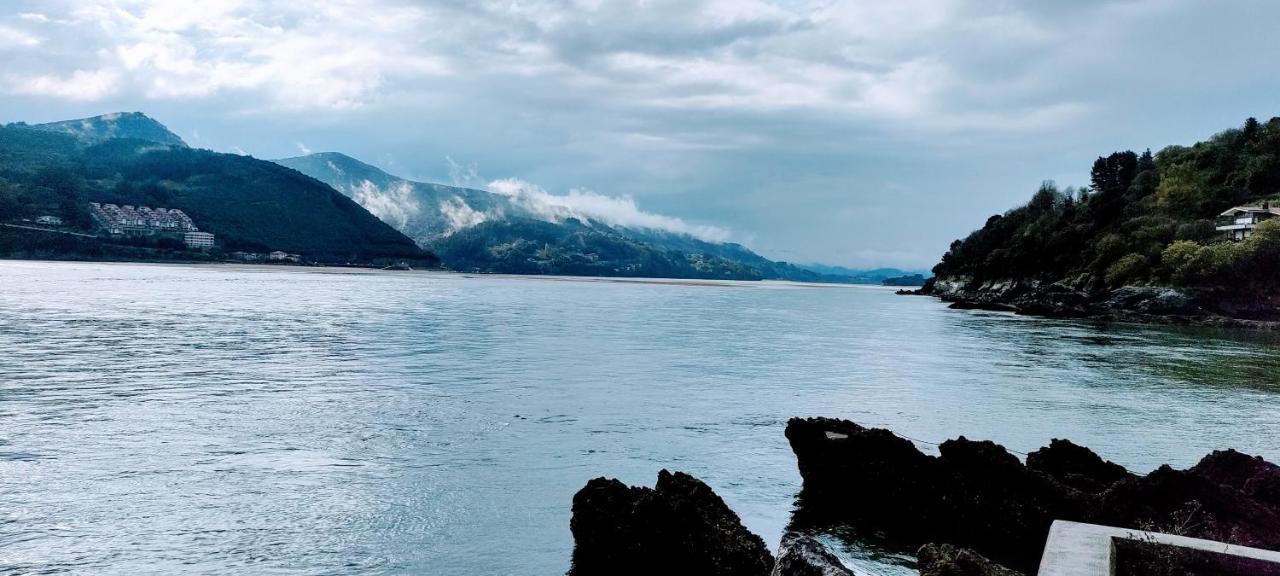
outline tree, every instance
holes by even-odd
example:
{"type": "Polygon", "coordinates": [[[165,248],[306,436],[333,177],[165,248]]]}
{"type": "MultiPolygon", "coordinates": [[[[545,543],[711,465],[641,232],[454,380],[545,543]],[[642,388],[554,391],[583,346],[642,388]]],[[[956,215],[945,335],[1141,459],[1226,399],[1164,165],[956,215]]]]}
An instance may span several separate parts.
{"type": "Polygon", "coordinates": [[[1138,156],[1132,150],[1122,152],[1115,152],[1107,157],[1099,157],[1095,162],[1091,172],[1091,180],[1094,190],[1103,195],[1123,193],[1127,189],[1138,172],[1138,156]]]}
{"type": "Polygon", "coordinates": [[[1155,170],[1157,166],[1154,158],[1149,147],[1147,148],[1142,155],[1138,158],[1137,169],[1139,173],[1151,170],[1155,170]]]}
{"type": "Polygon", "coordinates": [[[1241,132],[1242,139],[1246,142],[1252,142],[1257,141],[1261,130],[1261,126],[1258,120],[1253,117],[1249,117],[1245,122],[1241,132]]]}

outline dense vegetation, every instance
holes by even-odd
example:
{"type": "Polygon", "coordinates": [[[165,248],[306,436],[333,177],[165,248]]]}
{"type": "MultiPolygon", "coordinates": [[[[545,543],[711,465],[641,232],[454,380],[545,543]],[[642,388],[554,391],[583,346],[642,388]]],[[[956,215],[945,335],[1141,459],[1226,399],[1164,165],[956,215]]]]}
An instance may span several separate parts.
{"type": "MultiPolygon", "coordinates": [[[[201,229],[217,234],[220,250],[283,251],[302,254],[308,261],[364,263],[400,259],[431,263],[435,257],[419,249],[411,240],[371,215],[358,204],[324,184],[285,167],[244,156],[223,154],[146,140],[96,137],[97,132],[77,134],[20,125],[0,126],[0,222],[17,222],[43,215],[61,216],[71,231],[88,232],[94,227],[87,203],[96,202],[178,208],[189,214],[201,229]]],[[[92,241],[63,239],[49,234],[22,234],[3,228],[5,255],[56,254],[62,247],[82,255],[92,241]]],[[[75,126],[94,126],[86,121],[74,121],[75,126]]],[[[174,136],[160,139],[181,142],[174,136]]]]}
{"type": "Polygon", "coordinates": [[[1192,146],[1169,146],[1156,154],[1121,151],[1096,159],[1091,172],[1091,185],[1086,189],[1060,188],[1046,181],[1026,205],[989,218],[983,227],[953,244],[933,271],[940,278],[975,285],[1009,280],[1059,283],[1074,289],[1099,292],[1125,285],[1172,285],[1198,289],[1227,290],[1253,298],[1280,285],[1280,223],[1264,223],[1248,241],[1231,243],[1213,229],[1216,215],[1236,205],[1280,205],[1280,117],[1263,123],[1251,118],[1240,128],[1227,130],[1192,146]]]}
{"type": "Polygon", "coordinates": [[[459,231],[435,242],[432,246],[451,267],[457,270],[519,274],[552,274],[598,276],[655,277],[756,280],[762,278],[760,271],[753,267],[726,258],[675,251],[656,250],[647,244],[619,234],[611,229],[589,226],[575,220],[558,224],[529,218],[510,218],[485,222],[459,231]]]}

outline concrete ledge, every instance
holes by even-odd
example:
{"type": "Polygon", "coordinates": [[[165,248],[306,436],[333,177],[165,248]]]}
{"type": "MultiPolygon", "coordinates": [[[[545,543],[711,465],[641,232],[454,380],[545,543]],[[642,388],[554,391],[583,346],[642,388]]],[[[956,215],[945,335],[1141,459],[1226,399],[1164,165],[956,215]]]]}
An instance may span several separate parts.
{"type": "Polygon", "coordinates": [[[1234,545],[1208,540],[1158,533],[1058,520],[1052,525],[1038,571],[1038,576],[1112,576],[1114,563],[1115,539],[1133,539],[1248,558],[1280,564],[1280,552],[1234,545]]]}

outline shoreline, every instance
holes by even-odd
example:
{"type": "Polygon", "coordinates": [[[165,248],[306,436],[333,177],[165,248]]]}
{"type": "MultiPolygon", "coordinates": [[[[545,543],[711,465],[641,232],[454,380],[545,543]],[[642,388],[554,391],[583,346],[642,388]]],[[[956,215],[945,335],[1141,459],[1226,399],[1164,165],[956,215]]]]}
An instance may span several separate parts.
{"type": "Polygon", "coordinates": [[[721,280],[717,279],[551,275],[468,272],[439,268],[397,269],[393,268],[358,265],[275,263],[263,262],[259,263],[219,260],[134,260],[48,259],[6,258],[0,257],[0,262],[56,264],[94,264],[164,266],[202,268],[217,268],[245,271],[288,271],[310,273],[339,274],[343,273],[356,274],[391,273],[427,274],[471,278],[482,278],[565,282],[740,288],[760,287],[826,289],[865,289],[885,291],[900,288],[871,284],[855,284],[808,282],[784,280],[721,280]]]}
{"type": "Polygon", "coordinates": [[[952,295],[941,295],[919,290],[899,290],[898,295],[931,297],[948,304],[948,308],[956,310],[979,310],[993,312],[1001,312],[1022,316],[1050,319],[1093,321],[1097,322],[1232,329],[1244,329],[1258,331],[1280,331],[1280,320],[1264,320],[1240,318],[1214,313],[1186,314],[1164,314],[1114,308],[1100,309],[1094,306],[1067,312],[1052,312],[1047,305],[1041,304],[1035,307],[1027,307],[1004,301],[952,295]]]}

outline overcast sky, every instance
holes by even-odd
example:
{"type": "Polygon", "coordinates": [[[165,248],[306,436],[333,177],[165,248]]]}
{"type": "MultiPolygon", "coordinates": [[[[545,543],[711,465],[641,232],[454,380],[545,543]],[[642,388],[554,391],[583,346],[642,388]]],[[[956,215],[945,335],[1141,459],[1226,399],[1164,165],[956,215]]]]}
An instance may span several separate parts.
{"type": "Polygon", "coordinates": [[[997,0],[777,0],[443,0],[217,1],[124,0],[8,1],[0,5],[0,122],[37,122],[135,110],[154,116],[195,146],[268,158],[339,150],[408,178],[483,186],[492,181],[532,183],[554,194],[629,196],[646,211],[680,218],[691,226],[716,229],[774,259],[859,266],[931,267],[951,241],[1029,196],[1043,179],[1085,185],[1091,160],[1112,150],[1190,143],[1254,116],[1264,119],[1280,113],[1279,1],[1004,2],[997,0]]]}

